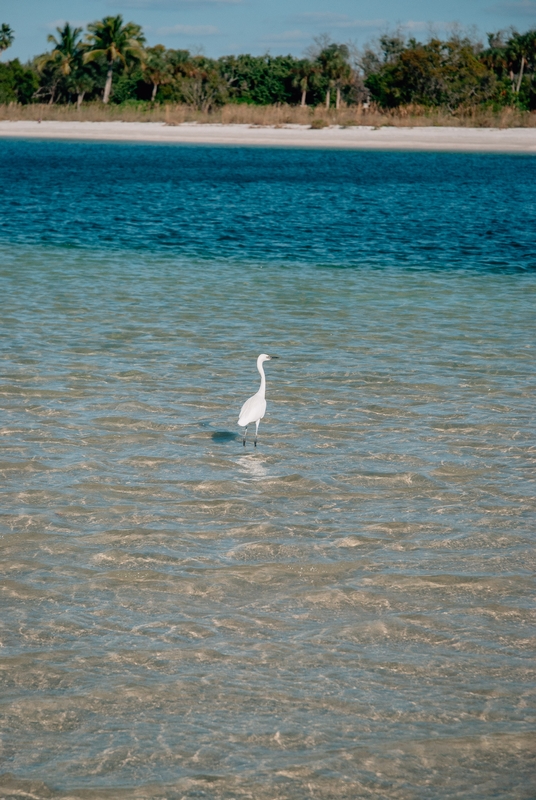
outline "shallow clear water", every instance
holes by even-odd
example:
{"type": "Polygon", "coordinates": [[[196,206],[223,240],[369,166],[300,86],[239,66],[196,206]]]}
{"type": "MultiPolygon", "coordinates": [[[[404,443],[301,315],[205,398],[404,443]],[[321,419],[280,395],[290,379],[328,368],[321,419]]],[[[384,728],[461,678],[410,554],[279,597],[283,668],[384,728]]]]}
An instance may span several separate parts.
{"type": "Polygon", "coordinates": [[[534,417],[536,159],[501,156],[318,152],[0,141],[0,312],[1,636],[1,797],[160,798],[438,798],[533,798],[535,794],[534,550],[536,425],[534,417]],[[281,357],[267,366],[268,408],[257,447],[243,447],[236,422],[241,403],[258,388],[255,358],[263,350],[281,357]]]}

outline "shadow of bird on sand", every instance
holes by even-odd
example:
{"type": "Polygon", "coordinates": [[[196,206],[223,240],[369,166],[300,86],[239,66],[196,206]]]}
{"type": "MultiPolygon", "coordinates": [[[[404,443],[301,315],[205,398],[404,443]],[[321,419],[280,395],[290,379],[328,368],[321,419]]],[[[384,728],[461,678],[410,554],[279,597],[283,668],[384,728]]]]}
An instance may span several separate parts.
{"type": "Polygon", "coordinates": [[[234,432],[228,431],[216,431],[211,434],[211,438],[214,442],[221,443],[225,443],[238,440],[241,438],[240,434],[234,432]]]}

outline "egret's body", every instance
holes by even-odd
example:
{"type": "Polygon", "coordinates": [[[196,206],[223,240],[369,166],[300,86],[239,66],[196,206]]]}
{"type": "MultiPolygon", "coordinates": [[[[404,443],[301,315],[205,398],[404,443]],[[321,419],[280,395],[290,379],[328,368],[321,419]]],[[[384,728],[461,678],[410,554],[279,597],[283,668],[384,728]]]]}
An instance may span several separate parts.
{"type": "Polygon", "coordinates": [[[263,366],[264,362],[278,357],[265,354],[260,354],[257,360],[257,368],[261,377],[261,381],[259,390],[243,404],[237,424],[245,428],[243,440],[244,447],[246,443],[247,429],[249,424],[255,423],[256,427],[254,443],[256,447],[257,441],[258,429],[260,421],[265,416],[266,408],[266,401],[265,397],[266,389],[266,379],[263,366]]]}

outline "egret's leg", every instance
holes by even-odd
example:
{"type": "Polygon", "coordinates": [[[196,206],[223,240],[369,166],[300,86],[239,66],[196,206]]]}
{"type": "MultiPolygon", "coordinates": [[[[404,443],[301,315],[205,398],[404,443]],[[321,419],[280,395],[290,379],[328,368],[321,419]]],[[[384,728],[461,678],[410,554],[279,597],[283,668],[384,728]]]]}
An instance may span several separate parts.
{"type": "Polygon", "coordinates": [[[256,423],[256,428],[254,441],[254,445],[256,448],[257,444],[257,440],[258,430],[260,422],[260,420],[259,419],[256,423]]]}
{"type": "Polygon", "coordinates": [[[246,427],[243,436],[243,445],[245,448],[246,443],[247,431],[247,425],[246,427]]]}

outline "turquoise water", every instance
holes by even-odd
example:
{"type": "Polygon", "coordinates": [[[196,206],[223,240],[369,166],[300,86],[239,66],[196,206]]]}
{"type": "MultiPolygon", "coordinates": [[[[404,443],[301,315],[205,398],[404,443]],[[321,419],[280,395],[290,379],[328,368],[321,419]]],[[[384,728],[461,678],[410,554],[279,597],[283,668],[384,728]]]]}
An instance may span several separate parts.
{"type": "Polygon", "coordinates": [[[535,421],[536,159],[504,156],[318,152],[0,141],[0,322],[0,540],[1,796],[46,798],[399,798],[403,800],[533,798],[535,709],[534,624],[535,421]],[[254,361],[261,351],[281,357],[266,365],[268,413],[259,430],[259,447],[243,446],[236,423],[241,404],[259,385],[254,361]]]}

